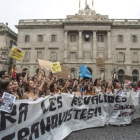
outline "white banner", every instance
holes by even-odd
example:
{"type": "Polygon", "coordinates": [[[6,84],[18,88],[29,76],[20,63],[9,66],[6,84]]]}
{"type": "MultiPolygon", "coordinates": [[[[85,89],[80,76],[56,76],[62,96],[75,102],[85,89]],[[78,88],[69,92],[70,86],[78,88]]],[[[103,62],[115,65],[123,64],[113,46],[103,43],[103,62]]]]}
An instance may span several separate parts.
{"type": "Polygon", "coordinates": [[[35,101],[25,100],[17,100],[14,107],[12,112],[10,114],[5,112],[0,111],[0,139],[3,140],[61,140],[63,139],[72,132],[75,131],[87,128],[104,126],[106,124],[119,125],[126,124],[130,124],[133,118],[140,117],[139,106],[139,93],[129,93],[124,97],[108,95],[101,93],[95,96],[89,96],[77,97],[73,95],[64,93],[60,95],[50,96],[45,97],[47,98],[40,98],[35,101]]]}

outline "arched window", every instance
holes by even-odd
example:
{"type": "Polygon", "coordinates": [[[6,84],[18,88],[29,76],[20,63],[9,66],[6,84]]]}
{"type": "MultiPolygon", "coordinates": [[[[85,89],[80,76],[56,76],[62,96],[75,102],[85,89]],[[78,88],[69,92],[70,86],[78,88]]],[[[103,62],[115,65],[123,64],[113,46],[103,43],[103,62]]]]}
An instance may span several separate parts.
{"type": "Polygon", "coordinates": [[[121,83],[123,82],[123,75],[125,75],[125,74],[124,70],[120,69],[118,72],[118,78],[121,83]]]}
{"type": "Polygon", "coordinates": [[[30,37],[31,36],[27,35],[25,37],[25,42],[29,42],[30,41],[30,37]]]}
{"type": "Polygon", "coordinates": [[[26,71],[27,70],[29,69],[25,68],[22,70],[22,77],[25,77],[26,71]]]}
{"type": "Polygon", "coordinates": [[[133,82],[137,82],[139,79],[139,71],[137,70],[133,70],[132,72],[133,82]]]}
{"type": "Polygon", "coordinates": [[[70,71],[70,75],[72,78],[76,78],[76,70],[75,69],[71,69],[70,71]]]}

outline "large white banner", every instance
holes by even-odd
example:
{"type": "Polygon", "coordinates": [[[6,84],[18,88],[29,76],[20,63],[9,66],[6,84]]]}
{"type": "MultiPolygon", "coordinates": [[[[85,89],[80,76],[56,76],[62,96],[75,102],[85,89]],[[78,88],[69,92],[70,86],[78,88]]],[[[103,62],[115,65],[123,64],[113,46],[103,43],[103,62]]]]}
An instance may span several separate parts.
{"type": "Polygon", "coordinates": [[[60,95],[50,96],[45,97],[47,98],[40,98],[35,101],[26,100],[22,100],[16,101],[13,110],[10,114],[5,112],[0,111],[0,139],[3,140],[61,140],[63,139],[72,132],[75,131],[87,128],[105,126],[105,124],[118,125],[126,124],[130,124],[133,118],[140,117],[139,106],[139,93],[127,93],[127,95],[123,97],[118,96],[108,95],[101,93],[95,96],[87,96],[79,97],[64,93],[60,95]]]}

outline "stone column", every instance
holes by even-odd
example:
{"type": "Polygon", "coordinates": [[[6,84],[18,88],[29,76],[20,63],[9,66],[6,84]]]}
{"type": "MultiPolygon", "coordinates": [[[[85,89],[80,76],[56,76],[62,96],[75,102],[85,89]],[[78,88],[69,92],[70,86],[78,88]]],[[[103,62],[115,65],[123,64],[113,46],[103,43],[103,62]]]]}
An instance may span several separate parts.
{"type": "Polygon", "coordinates": [[[68,31],[66,29],[64,32],[64,55],[65,63],[67,61],[68,57],[68,31]]]}
{"type": "Polygon", "coordinates": [[[111,31],[107,31],[107,44],[108,48],[107,46],[108,52],[108,59],[110,59],[111,61],[112,57],[112,53],[111,42],[111,31]]]}
{"type": "Polygon", "coordinates": [[[82,40],[82,31],[79,31],[79,48],[78,57],[79,61],[82,61],[83,57],[83,53],[82,40]]]}
{"type": "Polygon", "coordinates": [[[96,43],[97,39],[96,34],[97,31],[93,31],[93,61],[95,61],[97,57],[97,47],[96,43]]]}

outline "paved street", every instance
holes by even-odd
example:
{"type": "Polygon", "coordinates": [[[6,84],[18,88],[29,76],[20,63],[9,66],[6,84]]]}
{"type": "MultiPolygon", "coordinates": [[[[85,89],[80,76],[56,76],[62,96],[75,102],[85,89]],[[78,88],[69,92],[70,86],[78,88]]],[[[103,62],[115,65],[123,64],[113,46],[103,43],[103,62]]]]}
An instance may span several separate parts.
{"type": "Polygon", "coordinates": [[[71,133],[68,137],[63,140],[140,140],[140,122],[134,122],[129,126],[124,127],[112,126],[101,128],[97,128],[87,129],[71,133]]]}

